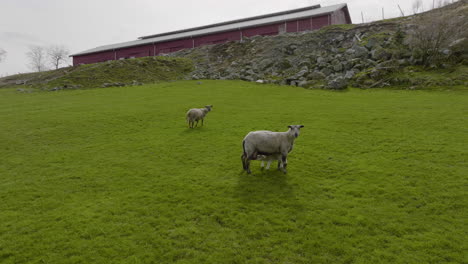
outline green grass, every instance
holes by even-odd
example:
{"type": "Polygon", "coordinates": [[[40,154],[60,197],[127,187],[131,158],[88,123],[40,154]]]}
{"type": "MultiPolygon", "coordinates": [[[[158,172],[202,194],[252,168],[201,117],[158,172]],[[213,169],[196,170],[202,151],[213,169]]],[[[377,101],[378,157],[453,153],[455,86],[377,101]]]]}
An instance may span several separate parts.
{"type": "Polygon", "coordinates": [[[354,24],[338,24],[336,25],[331,25],[323,27],[322,28],[317,31],[323,33],[333,31],[346,31],[354,28],[358,25],[354,24]]]}
{"type": "Polygon", "coordinates": [[[411,66],[403,68],[388,75],[393,79],[398,81],[398,86],[393,87],[401,89],[412,85],[415,89],[436,90],[468,90],[468,66],[464,65],[458,65],[444,69],[426,69],[421,66],[411,66]]]}
{"type": "Polygon", "coordinates": [[[347,92],[334,92],[281,86],[261,85],[237,81],[189,81],[130,87],[21,94],[11,89],[0,89],[0,263],[466,263],[467,212],[467,139],[468,94],[464,92],[440,92],[376,90],[351,90],[347,92]],[[262,172],[257,161],[252,162],[253,175],[241,172],[241,139],[251,130],[285,131],[289,124],[305,125],[290,156],[287,176],[275,170],[262,172]],[[188,108],[214,104],[202,128],[188,129],[183,118],[188,108]]]}

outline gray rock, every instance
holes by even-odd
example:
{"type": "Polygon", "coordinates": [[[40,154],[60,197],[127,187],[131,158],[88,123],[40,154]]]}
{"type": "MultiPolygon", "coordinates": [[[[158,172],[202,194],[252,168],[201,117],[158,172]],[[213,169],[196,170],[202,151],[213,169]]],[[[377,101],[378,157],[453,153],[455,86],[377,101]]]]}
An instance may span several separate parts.
{"type": "Polygon", "coordinates": [[[318,67],[321,69],[326,68],[330,66],[331,65],[325,62],[322,62],[318,64],[318,67]]]}
{"type": "Polygon", "coordinates": [[[317,61],[317,64],[325,63],[326,62],[325,58],[321,57],[318,57],[316,63],[317,61]]]}
{"type": "Polygon", "coordinates": [[[308,73],[308,69],[304,69],[298,72],[298,73],[293,76],[296,78],[298,78],[306,76],[309,72],[308,73]]]}
{"type": "Polygon", "coordinates": [[[140,86],[144,84],[136,80],[133,80],[132,83],[133,86],[140,86]]]}
{"type": "Polygon", "coordinates": [[[326,76],[330,75],[331,73],[332,75],[332,70],[329,68],[325,68],[321,70],[322,74],[324,74],[326,76]]]}
{"type": "Polygon", "coordinates": [[[328,88],[337,90],[341,90],[347,88],[348,84],[348,81],[344,78],[341,76],[339,76],[334,79],[328,82],[327,84],[328,88]]]}
{"type": "Polygon", "coordinates": [[[344,77],[344,78],[350,80],[348,79],[352,79],[355,75],[356,73],[353,71],[347,71],[344,77]]]}
{"type": "Polygon", "coordinates": [[[378,45],[379,47],[379,41],[377,39],[373,38],[371,38],[370,40],[369,38],[367,45],[366,43],[366,48],[370,49],[371,50],[377,47],[378,45]]]}
{"type": "Polygon", "coordinates": [[[271,67],[273,64],[273,60],[267,58],[267,59],[262,60],[258,65],[258,68],[262,70],[264,70],[271,67]]]}
{"type": "Polygon", "coordinates": [[[302,68],[301,69],[305,67],[308,69],[308,68],[311,64],[310,61],[306,60],[301,60],[303,61],[300,61],[298,65],[300,65],[298,66],[302,68]]]}
{"type": "Polygon", "coordinates": [[[333,65],[333,70],[336,72],[341,72],[343,69],[343,65],[340,63],[336,64],[334,67],[333,65]]]}
{"type": "Polygon", "coordinates": [[[405,59],[400,59],[399,61],[398,59],[398,63],[401,67],[402,66],[408,65],[408,61],[405,59]]]}
{"type": "Polygon", "coordinates": [[[391,58],[391,54],[386,50],[380,47],[378,47],[371,51],[371,58],[374,60],[386,60],[391,58]]]}
{"type": "Polygon", "coordinates": [[[298,83],[298,86],[301,87],[306,88],[310,86],[310,82],[306,81],[302,81],[298,83]]]}
{"type": "Polygon", "coordinates": [[[356,52],[354,49],[350,48],[351,49],[346,50],[345,54],[350,55],[354,55],[356,52]]]}
{"type": "Polygon", "coordinates": [[[351,49],[354,49],[355,52],[354,53],[355,57],[358,57],[363,58],[368,57],[369,51],[364,47],[357,45],[356,45],[351,49]]]}
{"type": "Polygon", "coordinates": [[[256,80],[251,76],[244,76],[246,75],[242,76],[241,75],[240,79],[245,81],[249,81],[252,82],[256,80]]]}
{"type": "Polygon", "coordinates": [[[315,80],[322,80],[326,78],[326,75],[323,73],[319,71],[315,71],[313,72],[308,75],[308,79],[315,80]]]}
{"type": "Polygon", "coordinates": [[[251,69],[248,70],[244,73],[247,75],[251,75],[251,76],[255,75],[255,72],[251,69]]]}

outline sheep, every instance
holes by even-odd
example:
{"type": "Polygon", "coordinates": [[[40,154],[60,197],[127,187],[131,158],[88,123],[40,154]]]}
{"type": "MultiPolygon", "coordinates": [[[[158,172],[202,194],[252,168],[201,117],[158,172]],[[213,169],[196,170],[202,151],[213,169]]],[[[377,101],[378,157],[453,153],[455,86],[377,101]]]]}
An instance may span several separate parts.
{"type": "MultiPolygon", "coordinates": [[[[290,125],[288,131],[284,132],[256,131],[249,132],[245,137],[243,141],[243,153],[241,157],[243,167],[249,174],[251,173],[250,166],[250,160],[254,160],[257,159],[258,155],[270,155],[275,154],[281,155],[282,170],[286,175],[287,159],[287,155],[293,148],[294,140],[300,135],[300,128],[305,127],[302,125],[290,125]]],[[[280,167],[280,162],[277,166],[280,167]]]]}
{"type": "Polygon", "coordinates": [[[266,155],[257,155],[256,161],[257,160],[261,161],[261,168],[263,171],[264,167],[264,162],[266,161],[267,163],[266,170],[269,170],[270,165],[272,162],[273,161],[277,160],[278,162],[278,169],[282,168],[281,157],[282,157],[281,154],[277,153],[278,154],[266,155]]]}
{"type": "Polygon", "coordinates": [[[196,122],[195,127],[198,125],[198,121],[201,120],[203,125],[204,118],[208,112],[210,112],[213,106],[214,105],[207,105],[203,108],[194,108],[189,110],[186,114],[186,120],[190,129],[194,127],[194,123],[196,122]]]}

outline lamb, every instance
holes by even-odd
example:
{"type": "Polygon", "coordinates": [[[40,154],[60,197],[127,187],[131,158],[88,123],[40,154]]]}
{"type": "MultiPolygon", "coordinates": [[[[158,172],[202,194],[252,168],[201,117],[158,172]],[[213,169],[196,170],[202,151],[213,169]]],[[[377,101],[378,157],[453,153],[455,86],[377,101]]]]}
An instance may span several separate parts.
{"type": "MultiPolygon", "coordinates": [[[[305,127],[302,125],[290,125],[288,131],[284,132],[256,131],[249,132],[243,140],[243,153],[241,157],[243,167],[249,174],[251,173],[250,166],[250,161],[258,158],[258,155],[281,155],[282,171],[287,174],[287,155],[293,149],[294,141],[300,134],[300,128],[305,127]]],[[[280,162],[277,166],[280,167],[280,162]]]]}
{"type": "Polygon", "coordinates": [[[195,128],[198,124],[199,120],[201,120],[203,125],[204,118],[208,112],[210,112],[213,106],[214,105],[207,105],[203,108],[194,108],[189,110],[186,114],[186,120],[188,124],[189,128],[194,128],[194,124],[195,124],[195,128]],[[196,121],[196,125],[195,123],[196,121]]]}
{"type": "Polygon", "coordinates": [[[265,168],[264,167],[264,162],[266,161],[267,163],[266,170],[269,170],[270,165],[272,162],[273,161],[277,160],[278,162],[278,169],[282,168],[281,157],[282,157],[281,154],[274,154],[270,155],[257,155],[256,161],[257,160],[261,161],[261,169],[265,168]]]}

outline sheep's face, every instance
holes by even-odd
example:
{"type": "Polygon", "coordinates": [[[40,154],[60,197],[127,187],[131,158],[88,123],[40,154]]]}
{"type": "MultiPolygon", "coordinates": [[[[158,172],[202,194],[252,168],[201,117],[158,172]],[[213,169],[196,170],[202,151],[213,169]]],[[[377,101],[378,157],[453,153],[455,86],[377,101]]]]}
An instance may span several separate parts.
{"type": "Polygon", "coordinates": [[[299,135],[300,133],[300,128],[302,128],[305,126],[301,125],[291,125],[287,127],[290,129],[290,133],[292,133],[296,139],[299,135]]]}
{"type": "Polygon", "coordinates": [[[212,109],[213,105],[206,105],[205,108],[209,110],[207,111],[211,111],[211,107],[212,109]]]}

